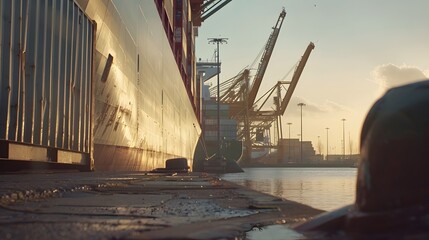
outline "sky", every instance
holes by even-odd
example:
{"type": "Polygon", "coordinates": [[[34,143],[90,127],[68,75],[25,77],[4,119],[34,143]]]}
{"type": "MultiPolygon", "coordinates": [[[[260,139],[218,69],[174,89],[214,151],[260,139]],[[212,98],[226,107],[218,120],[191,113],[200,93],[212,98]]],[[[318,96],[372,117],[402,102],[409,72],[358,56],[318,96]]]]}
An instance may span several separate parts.
{"type": "MultiPolygon", "coordinates": [[[[258,97],[264,93],[285,76],[301,57],[310,42],[314,42],[315,48],[311,54],[290,102],[282,119],[284,139],[289,137],[287,121],[291,123],[291,138],[299,138],[300,128],[300,108],[296,105],[300,102],[307,104],[303,109],[303,141],[312,141],[317,154],[320,146],[322,154],[326,154],[326,143],[327,137],[329,142],[329,154],[342,154],[343,124],[342,118],[346,119],[344,126],[346,154],[359,152],[361,126],[367,113],[373,104],[388,88],[427,78],[429,74],[429,61],[427,56],[429,52],[429,0],[361,0],[357,1],[349,0],[233,0],[230,3],[206,20],[199,29],[196,44],[197,57],[203,60],[213,60],[215,45],[208,44],[207,38],[219,37],[228,38],[228,43],[220,46],[220,58],[222,65],[220,78],[221,82],[234,76],[247,66],[251,65],[265,45],[283,7],[287,13],[269,64],[260,88],[258,97]]],[[[292,73],[283,80],[291,80],[292,73]]]]}

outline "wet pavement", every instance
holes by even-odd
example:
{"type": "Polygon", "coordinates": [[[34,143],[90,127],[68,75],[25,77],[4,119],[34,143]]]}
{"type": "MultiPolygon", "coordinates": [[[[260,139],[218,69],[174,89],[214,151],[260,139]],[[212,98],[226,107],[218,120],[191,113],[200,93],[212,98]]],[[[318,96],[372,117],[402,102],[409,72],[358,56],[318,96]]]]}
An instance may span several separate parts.
{"type": "Polygon", "coordinates": [[[296,224],[322,212],[301,204],[258,192],[223,180],[214,175],[195,173],[176,175],[153,175],[145,173],[125,173],[111,172],[71,173],[16,174],[0,175],[0,239],[203,239],[245,239],[245,232],[264,226],[276,224],[296,224]]]}

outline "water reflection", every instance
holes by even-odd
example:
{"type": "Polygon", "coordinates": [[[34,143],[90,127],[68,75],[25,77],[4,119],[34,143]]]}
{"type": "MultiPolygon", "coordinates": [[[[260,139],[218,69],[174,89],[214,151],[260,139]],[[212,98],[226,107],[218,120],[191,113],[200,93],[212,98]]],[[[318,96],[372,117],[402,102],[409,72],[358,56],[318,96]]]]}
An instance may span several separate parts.
{"type": "Polygon", "coordinates": [[[305,236],[293,230],[289,227],[290,226],[285,224],[283,225],[273,225],[265,227],[261,229],[252,229],[252,231],[247,232],[246,235],[246,240],[268,239],[275,240],[282,240],[286,239],[293,240],[299,240],[306,239],[305,236]]]}
{"type": "Polygon", "coordinates": [[[244,173],[232,174],[224,174],[222,178],[253,189],[290,200],[302,203],[320,209],[329,211],[354,202],[355,196],[356,172],[356,168],[246,168],[244,173]]]}

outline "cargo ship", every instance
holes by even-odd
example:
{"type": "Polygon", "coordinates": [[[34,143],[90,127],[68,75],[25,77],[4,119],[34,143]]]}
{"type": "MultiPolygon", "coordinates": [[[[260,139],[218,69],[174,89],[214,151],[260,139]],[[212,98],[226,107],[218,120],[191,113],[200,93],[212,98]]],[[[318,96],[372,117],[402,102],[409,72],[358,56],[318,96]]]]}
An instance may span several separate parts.
{"type": "Polygon", "coordinates": [[[142,171],[164,167],[167,158],[187,158],[189,167],[193,166],[193,156],[201,131],[201,85],[196,76],[195,57],[195,37],[202,20],[201,11],[204,0],[136,0],[132,1],[116,0],[1,0],[0,5],[1,18],[0,29],[0,73],[1,77],[0,102],[0,162],[4,170],[11,162],[65,166],[76,166],[84,170],[123,170],[142,171]]]}

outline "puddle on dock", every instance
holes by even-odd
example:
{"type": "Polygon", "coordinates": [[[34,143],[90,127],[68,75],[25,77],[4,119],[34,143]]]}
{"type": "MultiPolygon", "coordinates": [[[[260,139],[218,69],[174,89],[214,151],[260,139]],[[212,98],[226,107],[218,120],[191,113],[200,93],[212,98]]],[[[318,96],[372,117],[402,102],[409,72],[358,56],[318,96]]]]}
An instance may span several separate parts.
{"type": "Polygon", "coordinates": [[[300,240],[307,239],[305,236],[291,229],[290,225],[284,224],[279,224],[277,225],[271,225],[260,228],[255,228],[248,232],[246,234],[244,239],[247,240],[272,239],[270,240],[282,240],[286,239],[293,240],[300,240]]]}

